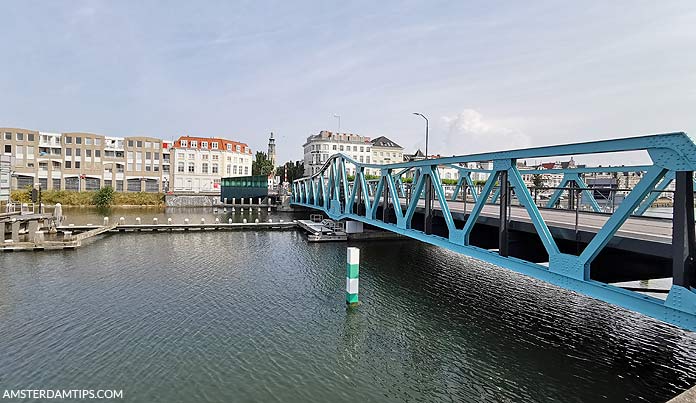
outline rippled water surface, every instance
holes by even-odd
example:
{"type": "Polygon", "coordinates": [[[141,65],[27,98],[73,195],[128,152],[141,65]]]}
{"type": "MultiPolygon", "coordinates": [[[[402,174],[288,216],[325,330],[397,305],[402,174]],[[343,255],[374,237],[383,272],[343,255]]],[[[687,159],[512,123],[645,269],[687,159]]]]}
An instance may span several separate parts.
{"type": "Polygon", "coordinates": [[[44,388],[123,389],[126,401],[146,402],[251,401],[341,402],[378,401],[535,402],[664,401],[696,382],[696,336],[645,317],[415,241],[386,241],[356,244],[361,250],[360,298],[363,304],[347,311],[344,300],[346,244],[308,244],[300,233],[290,232],[149,233],[109,235],[76,251],[0,254],[0,389],[44,388]]]}

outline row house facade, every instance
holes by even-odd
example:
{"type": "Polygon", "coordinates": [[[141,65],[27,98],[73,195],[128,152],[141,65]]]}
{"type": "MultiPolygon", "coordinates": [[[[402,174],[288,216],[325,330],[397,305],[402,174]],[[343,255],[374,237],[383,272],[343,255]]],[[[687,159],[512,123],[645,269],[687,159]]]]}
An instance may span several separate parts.
{"type": "Polygon", "coordinates": [[[60,133],[43,132],[17,128],[0,128],[0,151],[11,159],[11,189],[24,188],[39,183],[44,190],[90,191],[111,185],[116,191],[140,192],[162,192],[169,190],[170,176],[170,157],[169,150],[170,142],[150,137],[111,137],[98,134],[78,132],[60,133]]]}
{"type": "Polygon", "coordinates": [[[182,136],[174,142],[171,152],[173,156],[173,191],[178,192],[192,192],[219,193],[221,180],[224,177],[248,176],[252,174],[252,167],[253,157],[251,149],[247,144],[221,138],[214,138],[182,136]]]}

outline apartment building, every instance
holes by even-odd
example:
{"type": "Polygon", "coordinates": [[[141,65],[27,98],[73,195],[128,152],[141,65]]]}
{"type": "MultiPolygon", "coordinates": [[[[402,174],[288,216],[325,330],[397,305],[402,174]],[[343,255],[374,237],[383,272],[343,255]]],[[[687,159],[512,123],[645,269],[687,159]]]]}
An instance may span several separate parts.
{"type": "Polygon", "coordinates": [[[10,181],[11,161],[11,157],[8,155],[4,155],[0,154],[0,202],[5,202],[9,200],[10,192],[10,181]]]}
{"type": "Polygon", "coordinates": [[[175,169],[172,173],[174,191],[220,193],[221,177],[251,176],[253,158],[251,149],[247,144],[220,138],[214,138],[182,136],[171,145],[172,163],[175,169]]]}
{"type": "Polygon", "coordinates": [[[166,191],[168,187],[170,166],[168,143],[160,139],[148,137],[111,137],[98,134],[77,132],[61,133],[42,132],[17,128],[0,128],[0,151],[12,159],[10,184],[12,189],[24,188],[39,183],[43,189],[81,191],[97,190],[105,186],[111,186],[117,191],[138,191],[157,192],[166,191]]]}

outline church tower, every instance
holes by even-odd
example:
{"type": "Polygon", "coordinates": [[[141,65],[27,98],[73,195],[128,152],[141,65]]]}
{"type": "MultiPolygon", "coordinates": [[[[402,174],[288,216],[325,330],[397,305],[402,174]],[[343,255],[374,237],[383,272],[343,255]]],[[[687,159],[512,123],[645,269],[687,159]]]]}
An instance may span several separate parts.
{"type": "Polygon", "coordinates": [[[271,132],[268,145],[268,150],[267,154],[268,160],[272,162],[274,168],[275,170],[276,164],[276,153],[275,140],[273,134],[273,132],[271,132]]]}

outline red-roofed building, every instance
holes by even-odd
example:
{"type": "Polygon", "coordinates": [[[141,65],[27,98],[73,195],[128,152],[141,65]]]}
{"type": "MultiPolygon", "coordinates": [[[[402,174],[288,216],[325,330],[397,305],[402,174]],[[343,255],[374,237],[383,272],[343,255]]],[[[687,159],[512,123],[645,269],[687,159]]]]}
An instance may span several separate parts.
{"type": "Polygon", "coordinates": [[[194,192],[219,193],[221,178],[225,177],[246,176],[251,175],[253,157],[252,152],[247,144],[222,138],[189,136],[180,136],[172,146],[173,188],[174,192],[194,192]]]}

